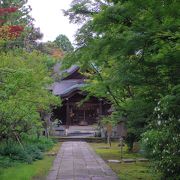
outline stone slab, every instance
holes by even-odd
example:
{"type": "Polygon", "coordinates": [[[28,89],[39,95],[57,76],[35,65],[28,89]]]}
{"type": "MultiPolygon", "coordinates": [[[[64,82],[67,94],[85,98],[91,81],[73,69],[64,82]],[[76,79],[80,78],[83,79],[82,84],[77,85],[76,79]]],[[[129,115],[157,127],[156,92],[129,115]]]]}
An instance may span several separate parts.
{"type": "Polygon", "coordinates": [[[47,180],[118,180],[117,176],[104,161],[104,160],[97,155],[93,150],[86,142],[75,141],[71,141],[69,142],[64,142],[61,147],[54,162],[53,166],[46,179],[47,180]]]}
{"type": "Polygon", "coordinates": [[[106,160],[110,163],[120,163],[122,161],[116,160],[106,160]]]}

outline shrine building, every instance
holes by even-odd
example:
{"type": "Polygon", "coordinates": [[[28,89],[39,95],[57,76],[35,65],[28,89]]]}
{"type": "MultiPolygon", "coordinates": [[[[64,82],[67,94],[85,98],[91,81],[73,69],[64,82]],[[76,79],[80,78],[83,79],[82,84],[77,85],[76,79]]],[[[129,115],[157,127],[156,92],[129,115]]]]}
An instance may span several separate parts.
{"type": "Polygon", "coordinates": [[[55,82],[51,88],[52,93],[55,95],[60,97],[62,101],[62,106],[58,107],[56,107],[53,111],[53,119],[57,119],[61,120],[63,126],[64,125],[70,126],[75,125],[91,125],[98,122],[100,118],[100,117],[105,116],[107,115],[111,105],[105,99],[101,99],[94,96],[88,97],[87,99],[88,93],[82,90],[82,88],[86,85],[85,81],[87,78],[83,75],[80,73],[80,69],[77,65],[76,67],[75,65],[64,71],[60,71],[60,64],[57,64],[54,68],[54,70],[59,79],[59,80],[55,82]],[[65,76],[61,75],[65,74],[65,76]]]}

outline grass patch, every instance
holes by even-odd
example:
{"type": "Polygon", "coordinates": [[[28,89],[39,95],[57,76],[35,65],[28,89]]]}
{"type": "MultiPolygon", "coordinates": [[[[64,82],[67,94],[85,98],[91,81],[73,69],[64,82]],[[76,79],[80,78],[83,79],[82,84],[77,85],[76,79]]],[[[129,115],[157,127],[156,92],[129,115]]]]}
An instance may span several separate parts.
{"type": "MultiPolygon", "coordinates": [[[[50,168],[55,158],[55,156],[51,156],[45,155],[44,159],[35,161],[31,164],[23,163],[19,163],[14,167],[6,168],[0,168],[0,179],[3,180],[34,180],[36,179],[41,180],[45,179],[46,175],[47,175],[50,168]]],[[[60,143],[58,143],[48,152],[51,153],[57,153],[60,146],[60,143]]]]}
{"type": "MultiPolygon", "coordinates": [[[[129,163],[108,163],[107,161],[107,163],[113,170],[113,171],[117,173],[118,177],[122,180],[157,180],[161,179],[160,176],[160,175],[154,173],[151,167],[149,162],[145,162],[129,163]]],[[[113,142],[111,148],[109,149],[107,149],[108,145],[104,143],[89,143],[96,152],[98,154],[106,161],[107,160],[120,160],[120,147],[118,147],[118,143],[117,142],[113,142]]],[[[130,153],[127,151],[127,147],[125,146],[123,149],[123,158],[141,158],[142,156],[141,154],[135,153],[130,153]]]]}

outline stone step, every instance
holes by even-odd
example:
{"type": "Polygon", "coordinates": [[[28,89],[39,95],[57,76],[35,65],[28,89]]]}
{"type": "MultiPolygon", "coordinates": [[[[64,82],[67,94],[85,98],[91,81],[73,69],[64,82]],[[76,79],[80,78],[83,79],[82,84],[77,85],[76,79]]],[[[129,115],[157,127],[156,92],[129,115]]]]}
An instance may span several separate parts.
{"type": "MultiPolygon", "coordinates": [[[[95,142],[99,143],[103,142],[107,142],[107,140],[103,138],[97,137],[73,137],[65,136],[67,137],[61,136],[63,137],[59,136],[53,136],[55,137],[51,137],[59,142],[74,141],[89,142],[95,142]]],[[[111,141],[118,141],[116,140],[118,139],[115,138],[111,139],[111,141]]]]}

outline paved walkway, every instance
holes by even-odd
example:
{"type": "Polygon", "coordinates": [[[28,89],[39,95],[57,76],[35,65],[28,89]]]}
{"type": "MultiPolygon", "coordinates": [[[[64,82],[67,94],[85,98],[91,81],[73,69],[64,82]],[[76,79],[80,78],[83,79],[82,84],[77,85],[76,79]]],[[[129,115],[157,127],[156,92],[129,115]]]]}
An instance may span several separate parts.
{"type": "Polygon", "coordinates": [[[118,180],[117,176],[116,175],[109,167],[92,149],[86,142],[64,142],[61,147],[54,162],[53,166],[47,178],[47,180],[118,180]]]}

